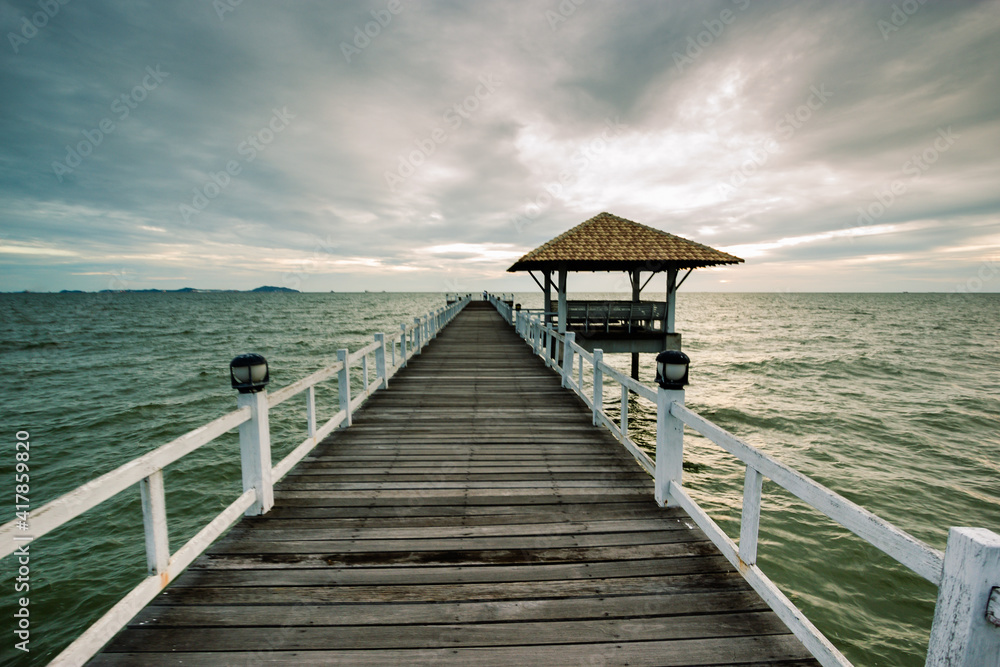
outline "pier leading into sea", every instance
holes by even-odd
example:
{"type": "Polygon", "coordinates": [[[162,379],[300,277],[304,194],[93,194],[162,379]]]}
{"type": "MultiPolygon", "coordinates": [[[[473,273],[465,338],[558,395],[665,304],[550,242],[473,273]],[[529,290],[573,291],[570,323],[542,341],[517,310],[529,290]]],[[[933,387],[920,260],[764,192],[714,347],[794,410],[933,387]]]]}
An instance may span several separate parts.
{"type": "Polygon", "coordinates": [[[660,508],[653,499],[653,480],[609,432],[592,425],[592,411],[549,370],[488,302],[473,302],[354,415],[351,427],[334,431],[274,487],[274,507],[264,515],[245,518],[134,618],[92,662],[96,665],[248,664],[473,664],[704,664],[737,654],[756,664],[810,659],[809,652],[680,508],[660,508]]]}

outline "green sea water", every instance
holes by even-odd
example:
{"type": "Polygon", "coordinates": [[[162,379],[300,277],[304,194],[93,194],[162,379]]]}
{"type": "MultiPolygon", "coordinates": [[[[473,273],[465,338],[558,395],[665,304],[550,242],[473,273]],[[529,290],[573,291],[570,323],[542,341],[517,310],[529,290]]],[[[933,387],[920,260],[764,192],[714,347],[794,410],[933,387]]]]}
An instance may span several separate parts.
{"type": "MultiPolygon", "coordinates": [[[[1000,294],[728,294],[680,293],[676,324],[692,362],[687,406],[779,459],[939,549],[944,549],[948,526],[978,526],[1000,531],[1000,294]]],[[[269,358],[273,390],[336,361],[337,348],[361,348],[378,331],[397,331],[401,323],[445,304],[441,294],[4,294],[0,295],[0,365],[7,379],[1,416],[0,493],[4,522],[14,518],[16,433],[31,433],[30,506],[34,508],[236,407],[228,383],[227,364],[234,355],[253,350],[269,358]]],[[[759,565],[837,646],[857,665],[923,665],[936,588],[777,487],[765,481],[759,565]]],[[[0,566],[0,653],[2,664],[43,665],[134,586],[146,573],[139,492],[133,488],[31,545],[31,653],[15,651],[16,561],[7,556],[0,566]]],[[[165,470],[171,548],[178,548],[240,493],[239,445],[234,431],[165,470]]],[[[731,536],[737,537],[744,468],[708,441],[689,431],[686,437],[685,486],[731,536]]],[[[304,438],[305,406],[292,399],[270,415],[275,462],[304,438]]],[[[632,399],[630,427],[635,438],[652,452],[656,412],[642,400],[632,399]]],[[[336,412],[333,386],[316,391],[320,420],[336,412]]],[[[606,409],[616,415],[617,387],[606,386],[606,409]]],[[[652,355],[643,355],[641,379],[652,384],[652,355]]],[[[539,293],[514,296],[528,308],[542,305],[539,293]]],[[[627,371],[628,355],[609,355],[605,359],[627,371]]]]}

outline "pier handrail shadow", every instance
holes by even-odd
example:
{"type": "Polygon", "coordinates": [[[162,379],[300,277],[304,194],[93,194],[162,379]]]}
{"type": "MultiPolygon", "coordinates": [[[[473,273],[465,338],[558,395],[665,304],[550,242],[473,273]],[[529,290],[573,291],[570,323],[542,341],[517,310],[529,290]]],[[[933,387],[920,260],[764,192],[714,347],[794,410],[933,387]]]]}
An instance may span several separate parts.
{"type": "Polygon", "coordinates": [[[185,434],[57,498],[31,513],[30,534],[26,534],[16,518],[0,527],[0,559],[136,485],[140,486],[148,572],[144,579],[57,656],[49,665],[82,665],[244,514],[253,516],[265,513],[273,503],[272,487],[334,429],[351,425],[352,415],[374,392],[387,387],[390,378],[435,337],[472,299],[466,295],[409,323],[402,323],[398,331],[374,334],[374,342],[356,351],[338,350],[338,362],[272,393],[242,394],[239,408],[185,434]],[[240,431],[244,492],[174,553],[170,553],[167,526],[163,469],[238,426],[240,431]],[[307,437],[277,464],[271,464],[268,410],[305,391],[307,407],[307,437]],[[314,386],[335,377],[337,381],[337,393],[340,409],[330,420],[317,427],[314,386]],[[361,393],[351,396],[352,369],[360,365],[361,393]],[[374,359],[374,380],[369,383],[370,357],[374,359]]]}
{"type": "Polygon", "coordinates": [[[562,334],[538,312],[512,309],[499,299],[490,298],[492,304],[550,369],[561,375],[562,385],[574,391],[593,413],[593,423],[607,428],[654,479],[655,497],[660,506],[675,506],[683,508],[743,577],[823,665],[850,666],[848,659],[821,633],[757,565],[757,544],[764,477],[769,479],[939,588],[925,664],[974,667],[1000,664],[1000,535],[983,528],[950,528],[945,553],[933,548],[869,511],[770,456],[685,407],[683,390],[651,389],[607,364],[600,349],[589,352],[577,343],[574,331],[562,334]],[[688,426],[743,463],[746,469],[739,541],[734,541],[682,487],[683,426],[688,426]],[[657,410],[655,461],[628,436],[629,393],[650,401],[657,410]],[[621,388],[620,417],[618,424],[604,411],[604,380],[615,380],[621,388]],[[585,386],[584,377],[591,380],[591,392],[585,386]]]}

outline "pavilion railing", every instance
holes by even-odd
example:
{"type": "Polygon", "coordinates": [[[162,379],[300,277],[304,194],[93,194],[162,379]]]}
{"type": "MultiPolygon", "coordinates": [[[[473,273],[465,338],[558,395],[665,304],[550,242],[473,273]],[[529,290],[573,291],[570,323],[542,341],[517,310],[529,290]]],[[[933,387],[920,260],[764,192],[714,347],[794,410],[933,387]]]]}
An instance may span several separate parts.
{"type": "Polygon", "coordinates": [[[756,564],[763,478],[769,479],[939,588],[925,664],[971,667],[1000,666],[1000,534],[980,528],[951,528],[944,554],[801,473],[785,465],[685,407],[683,390],[651,389],[605,363],[601,349],[589,352],[576,343],[574,332],[560,333],[537,312],[513,311],[498,299],[489,299],[538,356],[561,376],[563,386],[572,389],[592,411],[594,424],[606,426],[654,480],[654,493],[657,504],[682,507],[762,598],[823,665],[851,666],[841,652],[820,632],[756,564]],[[739,540],[735,542],[689,495],[682,485],[684,425],[694,430],[742,462],[746,468],[739,540]],[[655,461],[639,448],[629,435],[629,391],[657,406],[655,461]],[[621,389],[620,417],[617,423],[604,410],[604,381],[618,382],[621,389]],[[585,387],[584,378],[592,379],[591,392],[585,387]]]}

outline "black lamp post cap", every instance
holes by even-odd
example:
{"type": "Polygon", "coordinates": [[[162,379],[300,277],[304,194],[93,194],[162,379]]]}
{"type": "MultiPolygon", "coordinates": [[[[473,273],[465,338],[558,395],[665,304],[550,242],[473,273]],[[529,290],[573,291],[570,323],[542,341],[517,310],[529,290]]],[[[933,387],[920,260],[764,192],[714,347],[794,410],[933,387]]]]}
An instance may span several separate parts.
{"type": "Polygon", "coordinates": [[[686,354],[678,350],[667,350],[658,354],[656,358],[656,381],[663,389],[682,389],[688,382],[688,368],[690,364],[690,359],[686,354]]]}
{"type": "Polygon", "coordinates": [[[269,370],[267,361],[262,355],[254,353],[247,353],[236,356],[230,363],[231,386],[241,393],[253,393],[261,391],[269,382],[269,370]]]}

